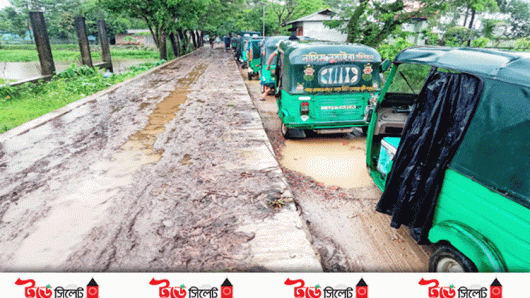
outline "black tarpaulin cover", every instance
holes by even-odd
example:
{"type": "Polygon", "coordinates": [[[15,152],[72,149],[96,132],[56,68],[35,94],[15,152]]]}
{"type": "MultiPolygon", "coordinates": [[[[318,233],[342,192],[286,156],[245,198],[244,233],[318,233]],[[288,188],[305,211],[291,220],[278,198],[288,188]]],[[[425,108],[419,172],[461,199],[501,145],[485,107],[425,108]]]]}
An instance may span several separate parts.
{"type": "Polygon", "coordinates": [[[376,210],[392,216],[391,226],[398,229],[402,224],[411,227],[411,235],[419,244],[428,243],[427,236],[431,226],[437,199],[444,176],[445,171],[456,151],[470,122],[483,87],[482,81],[475,77],[464,73],[451,73],[432,71],[418,97],[417,101],[404,129],[399,147],[395,155],[392,169],[387,179],[385,190],[377,206],[376,210]]]}

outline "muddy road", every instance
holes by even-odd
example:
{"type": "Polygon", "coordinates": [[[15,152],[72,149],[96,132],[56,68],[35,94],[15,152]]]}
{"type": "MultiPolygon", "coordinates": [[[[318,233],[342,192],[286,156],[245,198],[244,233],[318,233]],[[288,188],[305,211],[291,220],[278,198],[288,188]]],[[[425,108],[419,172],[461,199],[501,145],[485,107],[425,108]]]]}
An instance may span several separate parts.
{"type": "Polygon", "coordinates": [[[365,165],[366,138],[362,136],[360,129],[351,134],[341,134],[327,135],[311,134],[305,139],[285,140],[280,133],[280,121],[277,115],[276,99],[272,96],[267,97],[266,101],[259,101],[261,88],[257,79],[249,81],[246,74],[246,70],[240,69],[252,99],[258,108],[266,130],[298,205],[300,211],[310,230],[326,271],[383,272],[421,272],[426,271],[431,248],[427,246],[419,246],[409,235],[406,226],[396,230],[390,227],[390,216],[375,212],[375,206],[382,194],[371,180],[365,165]]]}
{"type": "MultiPolygon", "coordinates": [[[[269,202],[289,197],[289,192],[265,135],[257,114],[231,56],[222,50],[205,47],[146,75],[141,79],[114,89],[26,132],[10,137],[0,135],[0,188],[0,271],[237,271],[294,270],[321,271],[316,251],[312,249],[292,203],[293,218],[287,213],[270,208],[269,202]],[[291,267],[262,267],[252,250],[261,247],[254,244],[260,236],[265,244],[278,239],[290,245],[293,252],[287,255],[291,267]],[[258,223],[264,223],[281,215],[285,222],[292,225],[292,235],[302,237],[294,244],[282,235],[262,235],[258,223]],[[265,160],[270,156],[276,167],[254,161],[265,160]],[[261,158],[255,158],[255,148],[261,148],[261,158]],[[296,268],[295,260],[301,260],[304,265],[296,268]],[[318,260],[313,267],[311,260],[318,260]]],[[[286,253],[279,251],[277,261],[286,253]]],[[[276,222],[276,228],[283,227],[276,222]]]]}

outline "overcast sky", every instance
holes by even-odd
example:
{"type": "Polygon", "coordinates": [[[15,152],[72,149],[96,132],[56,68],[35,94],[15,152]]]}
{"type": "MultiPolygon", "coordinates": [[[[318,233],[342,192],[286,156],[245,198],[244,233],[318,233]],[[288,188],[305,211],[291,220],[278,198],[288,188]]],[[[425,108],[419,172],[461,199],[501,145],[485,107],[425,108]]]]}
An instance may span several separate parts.
{"type": "Polygon", "coordinates": [[[10,5],[8,1],[9,0],[0,0],[0,9],[10,5]]]}

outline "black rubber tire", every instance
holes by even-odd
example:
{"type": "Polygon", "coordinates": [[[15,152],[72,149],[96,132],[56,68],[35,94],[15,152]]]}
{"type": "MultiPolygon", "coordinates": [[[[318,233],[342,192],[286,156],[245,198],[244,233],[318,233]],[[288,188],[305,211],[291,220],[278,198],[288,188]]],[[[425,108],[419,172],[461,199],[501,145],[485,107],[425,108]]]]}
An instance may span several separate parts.
{"type": "Polygon", "coordinates": [[[291,133],[291,129],[287,127],[286,126],[282,121],[280,132],[281,130],[281,135],[286,139],[292,139],[291,133]]]}
{"type": "Polygon", "coordinates": [[[444,244],[438,246],[431,255],[429,259],[429,272],[453,272],[449,270],[451,268],[438,268],[441,266],[448,267],[443,264],[447,264],[449,265],[452,261],[458,264],[464,272],[477,272],[477,268],[472,261],[454,247],[448,244],[444,244]]]}
{"type": "Polygon", "coordinates": [[[252,80],[252,76],[251,73],[247,72],[247,76],[249,81],[252,80]]]}

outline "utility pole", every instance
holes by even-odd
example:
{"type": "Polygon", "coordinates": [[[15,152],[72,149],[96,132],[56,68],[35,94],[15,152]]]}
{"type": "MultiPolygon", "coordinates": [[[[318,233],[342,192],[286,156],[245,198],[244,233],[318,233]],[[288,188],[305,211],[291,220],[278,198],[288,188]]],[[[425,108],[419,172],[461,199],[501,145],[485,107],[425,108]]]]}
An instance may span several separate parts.
{"type": "Polygon", "coordinates": [[[265,9],[267,5],[264,2],[263,4],[263,36],[265,36],[265,9]]]}

